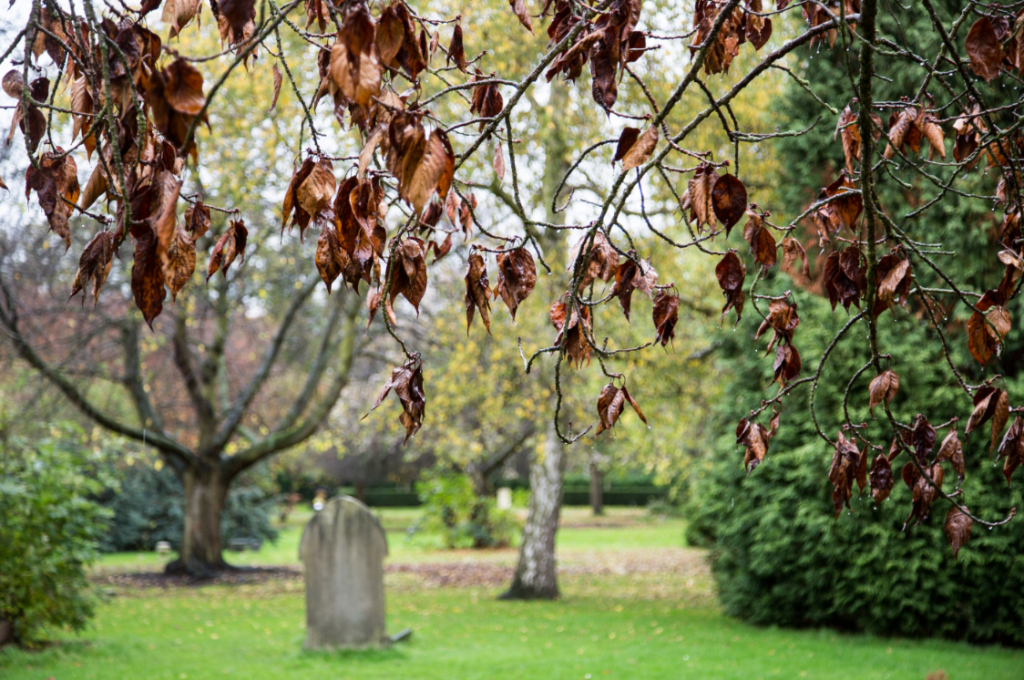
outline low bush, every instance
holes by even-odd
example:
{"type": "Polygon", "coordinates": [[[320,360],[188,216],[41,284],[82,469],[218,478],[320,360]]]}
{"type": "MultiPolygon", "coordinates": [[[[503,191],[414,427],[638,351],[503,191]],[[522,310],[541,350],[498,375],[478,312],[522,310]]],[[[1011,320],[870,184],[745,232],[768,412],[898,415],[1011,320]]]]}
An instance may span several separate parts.
{"type": "MultiPolygon", "coordinates": [[[[771,394],[771,357],[755,354],[742,340],[753,336],[759,317],[744,322],[735,347],[723,347],[722,356],[730,362],[735,376],[721,400],[714,455],[696,465],[689,509],[688,543],[710,547],[720,600],[726,612],[754,623],[789,626],[829,626],[884,635],[931,636],[1024,645],[1024,524],[1020,517],[993,531],[975,523],[970,539],[955,561],[943,529],[949,503],[937,499],[928,519],[918,526],[902,529],[912,506],[911,492],[899,477],[906,455],[894,461],[895,486],[889,499],[875,507],[868,490],[835,520],[828,475],[833,450],[816,434],[814,421],[802,414],[810,395],[805,384],[789,395],[778,433],[770,442],[767,459],[748,476],[744,472],[742,447],[735,446],[734,425],[760,397],[771,394]]],[[[1012,490],[990,455],[988,425],[965,440],[962,426],[973,404],[935,365],[945,360],[920,324],[908,322],[879,327],[879,345],[907,360],[892,362],[902,381],[891,408],[905,420],[924,412],[934,423],[958,414],[967,470],[961,498],[980,518],[1000,519],[1013,507],[1024,509],[1019,477],[1012,490]]],[[[805,375],[814,370],[822,349],[846,315],[829,314],[827,302],[798,293],[802,320],[799,332],[805,375]]],[[[815,396],[817,423],[834,438],[842,420],[845,385],[823,380],[815,396]]],[[[874,373],[870,371],[851,386],[848,406],[853,423],[863,423],[877,441],[884,441],[888,425],[881,413],[876,421],[868,411],[867,385],[874,373]]],[[[866,344],[836,347],[825,369],[829,375],[851,375],[868,360],[866,344]]],[[[945,490],[952,493],[958,480],[947,464],[945,490]]],[[[1024,394],[1018,381],[1005,381],[1012,395],[1024,394]]]]}
{"type": "MultiPolygon", "coordinates": [[[[183,490],[173,471],[166,467],[158,469],[141,461],[133,465],[119,467],[117,471],[118,487],[107,489],[100,497],[102,504],[110,509],[112,516],[108,529],[102,537],[100,547],[105,552],[152,550],[158,541],[168,541],[174,549],[179,549],[184,525],[183,490]]],[[[275,495],[246,479],[241,479],[229,492],[222,518],[221,536],[224,544],[235,538],[256,538],[272,542],[276,541],[278,532],[271,522],[277,500],[275,495]]]]}
{"type": "Polygon", "coordinates": [[[31,444],[21,441],[7,441],[0,451],[0,622],[7,622],[16,643],[31,646],[44,641],[49,630],[64,628],[80,630],[94,613],[85,569],[97,556],[97,545],[104,530],[109,512],[88,498],[100,490],[106,480],[95,478],[95,460],[72,443],[73,437],[56,435],[31,444]]]}
{"type": "Polygon", "coordinates": [[[471,548],[502,547],[510,545],[521,529],[513,513],[497,508],[494,499],[476,497],[470,479],[464,474],[440,470],[435,472],[426,473],[415,486],[425,509],[420,519],[408,529],[411,536],[417,534],[439,535],[447,548],[471,548]]]}

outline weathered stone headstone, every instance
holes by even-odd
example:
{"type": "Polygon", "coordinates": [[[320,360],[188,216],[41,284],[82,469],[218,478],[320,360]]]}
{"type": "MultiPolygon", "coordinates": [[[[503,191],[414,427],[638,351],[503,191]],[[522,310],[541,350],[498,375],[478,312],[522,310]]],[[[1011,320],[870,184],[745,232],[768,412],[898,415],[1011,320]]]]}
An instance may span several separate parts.
{"type": "Polygon", "coordinates": [[[365,505],[352,497],[341,496],[328,501],[306,526],[300,544],[300,559],[304,562],[307,609],[307,649],[358,648],[386,645],[383,573],[383,561],[388,552],[385,533],[378,520],[365,505]]]}
{"type": "Polygon", "coordinates": [[[499,487],[497,490],[497,508],[501,510],[507,510],[512,508],[512,492],[510,488],[506,487],[499,487]]]}

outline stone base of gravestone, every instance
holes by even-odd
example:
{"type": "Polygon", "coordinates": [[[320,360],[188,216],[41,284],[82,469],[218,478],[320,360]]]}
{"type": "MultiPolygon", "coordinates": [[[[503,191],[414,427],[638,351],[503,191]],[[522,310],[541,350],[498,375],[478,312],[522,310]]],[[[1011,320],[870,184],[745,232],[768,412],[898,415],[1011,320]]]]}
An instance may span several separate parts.
{"type": "Polygon", "coordinates": [[[385,533],[379,521],[364,504],[351,497],[341,496],[328,501],[306,526],[300,544],[300,559],[304,562],[307,612],[307,633],[305,649],[347,649],[386,646],[389,642],[385,627],[383,561],[388,552],[385,533]]]}

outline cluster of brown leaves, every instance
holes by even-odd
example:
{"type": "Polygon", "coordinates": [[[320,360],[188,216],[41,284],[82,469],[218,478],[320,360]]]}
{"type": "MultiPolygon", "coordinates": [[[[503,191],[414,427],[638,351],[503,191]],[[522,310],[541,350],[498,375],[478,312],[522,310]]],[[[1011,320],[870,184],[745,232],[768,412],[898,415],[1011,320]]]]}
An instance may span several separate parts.
{"type": "MultiPolygon", "coordinates": [[[[851,107],[853,102],[844,108],[838,119],[834,137],[840,136],[848,171],[852,176],[855,172],[855,161],[860,161],[862,141],[858,115],[854,113],[851,107]]],[[[882,121],[878,115],[872,112],[871,116],[872,124],[872,138],[876,141],[880,138],[882,131],[882,121]]]]}
{"type": "Polygon", "coordinates": [[[798,377],[802,368],[802,363],[800,355],[796,348],[792,346],[793,335],[800,322],[796,303],[790,303],[785,299],[773,299],[769,305],[769,313],[760,326],[755,336],[755,341],[759,339],[771,328],[773,334],[767,349],[769,353],[775,346],[776,352],[773,366],[774,378],[782,387],[798,377]]]}
{"type": "Polygon", "coordinates": [[[731,229],[742,217],[747,207],[747,192],[742,182],[732,175],[719,176],[710,163],[701,163],[689,181],[687,190],[682,197],[682,207],[684,211],[689,210],[690,220],[694,222],[700,231],[706,226],[714,231],[720,222],[728,235],[731,229]]]}
{"type": "Polygon", "coordinates": [[[399,368],[395,368],[379,394],[372,408],[371,412],[381,405],[389,392],[393,390],[400,400],[403,410],[400,420],[406,430],[405,442],[420,429],[425,410],[425,396],[423,388],[422,364],[418,357],[414,357],[399,368]]]}
{"type": "Polygon", "coordinates": [[[571,306],[567,304],[568,294],[563,299],[553,303],[549,309],[549,317],[558,334],[555,341],[555,346],[560,347],[562,356],[566,356],[580,368],[585,360],[589,364],[592,348],[588,336],[592,336],[592,325],[590,308],[584,305],[575,304],[571,306]]]}
{"type": "Polygon", "coordinates": [[[873,312],[876,317],[887,309],[891,309],[896,302],[905,308],[910,291],[912,276],[910,260],[898,245],[892,252],[880,258],[876,264],[875,276],[878,281],[873,312]]]}
{"type": "Polygon", "coordinates": [[[664,348],[674,337],[674,328],[678,321],[678,312],[679,300],[678,296],[670,294],[662,290],[654,300],[653,311],[653,319],[656,330],[656,343],[660,343],[664,348]]]}
{"type": "MultiPolygon", "coordinates": [[[[774,237],[765,223],[770,214],[767,210],[759,214],[756,210],[756,204],[752,204],[746,212],[748,220],[744,230],[744,238],[749,244],[756,263],[766,270],[775,265],[777,258],[777,245],[774,237]]],[[[722,184],[722,180],[732,177],[727,175],[719,180],[718,184],[722,184]]]]}
{"type": "Polygon", "coordinates": [[[2,78],[2,88],[7,95],[19,101],[12,120],[12,124],[7,137],[7,145],[11,143],[16,128],[20,128],[25,137],[26,145],[31,153],[35,153],[39,143],[46,134],[46,118],[34,102],[45,103],[49,94],[50,82],[45,76],[33,80],[28,89],[29,102],[25,103],[21,102],[25,87],[23,78],[21,73],[15,70],[11,70],[2,78]]]}
{"type": "Polygon", "coordinates": [[[833,251],[826,260],[823,271],[823,283],[833,310],[839,302],[848,311],[851,304],[859,306],[860,297],[866,286],[866,267],[863,263],[862,255],[858,247],[850,245],[841,251],[833,251]]]}
{"type": "Polygon", "coordinates": [[[644,424],[647,424],[647,420],[636,401],[629,393],[625,385],[618,387],[610,383],[603,388],[599,396],[597,407],[599,418],[599,424],[595,434],[599,434],[613,427],[617,422],[624,408],[625,403],[628,402],[644,424]]]}
{"type": "Polygon", "coordinates": [[[640,129],[626,126],[623,130],[618,140],[612,163],[622,160],[622,170],[628,170],[641,166],[649,160],[657,144],[659,137],[657,126],[651,126],[641,134],[640,129]]]}
{"type": "Polygon", "coordinates": [[[867,484],[867,449],[862,453],[853,441],[846,438],[841,431],[838,433],[828,478],[834,487],[832,498],[835,510],[835,517],[838,518],[844,505],[850,510],[849,502],[852,497],[853,483],[857,482],[861,495],[867,484]]]}
{"type": "MultiPolygon", "coordinates": [[[[732,62],[739,53],[740,46],[749,41],[756,51],[761,49],[768,41],[772,33],[772,22],[770,18],[763,16],[762,0],[746,0],[746,9],[735,6],[723,20],[720,28],[713,41],[707,45],[703,64],[705,72],[710,75],[727,72],[732,62]]],[[[723,0],[698,0],[695,6],[692,25],[696,30],[690,45],[691,54],[695,54],[708,43],[714,25],[729,3],[723,0]]],[[[784,0],[779,0],[781,6],[784,0]]]]}
{"type": "Polygon", "coordinates": [[[630,317],[633,290],[639,290],[652,299],[654,288],[657,283],[658,275],[651,265],[637,260],[635,251],[630,251],[629,256],[624,262],[619,265],[615,273],[615,281],[613,293],[618,299],[627,321],[630,317]]]}
{"type": "Polygon", "coordinates": [[[844,226],[856,234],[856,223],[863,211],[863,199],[850,176],[845,169],[834,182],[820,190],[815,202],[823,203],[812,212],[812,217],[817,227],[820,242],[822,246],[831,241],[831,237],[838,233],[844,226]]]}
{"type": "Polygon", "coordinates": [[[986,292],[975,305],[975,310],[972,314],[967,326],[968,336],[968,347],[972,355],[983,366],[1000,351],[1005,337],[1012,328],[1012,317],[1006,306],[1014,291],[1015,286],[1022,273],[1020,258],[1014,251],[1005,250],[999,253],[999,258],[1006,266],[1004,276],[999,286],[986,292]]]}
{"type": "MultiPolygon", "coordinates": [[[[861,13],[861,0],[828,0],[821,3],[803,3],[802,10],[804,17],[812,28],[832,21],[833,17],[848,16],[861,13]]],[[[834,26],[811,40],[810,44],[813,48],[815,43],[827,41],[830,48],[833,47],[837,38],[839,29],[834,26]]],[[[856,30],[857,22],[849,22],[849,33],[846,41],[852,40],[852,32],[856,30]]],[[[790,0],[778,0],[779,10],[789,5],[790,0]]]]}
{"type": "Polygon", "coordinates": [[[905,154],[905,148],[909,148],[913,153],[918,153],[922,139],[928,140],[929,148],[929,159],[933,158],[936,153],[945,160],[944,133],[934,114],[922,107],[907,106],[898,110],[894,109],[890,116],[889,125],[888,143],[883,153],[884,158],[891,159],[898,150],[901,154],[905,154]]]}
{"type": "Polygon", "coordinates": [[[767,453],[770,441],[778,431],[780,417],[778,411],[773,411],[773,415],[770,421],[770,430],[759,423],[750,423],[747,418],[740,419],[736,431],[736,443],[744,445],[745,451],[743,464],[748,475],[763,461],[767,453]]]}
{"type": "Polygon", "coordinates": [[[26,199],[32,191],[36,191],[39,203],[47,218],[50,229],[65,242],[65,251],[71,246],[71,233],[68,220],[81,193],[77,175],[77,166],[73,157],[58,146],[53,152],[41,154],[38,167],[29,167],[25,175],[26,199]]]}
{"type": "MultiPolygon", "coordinates": [[[[579,27],[572,46],[557,57],[545,75],[549,82],[560,72],[566,80],[575,81],[588,61],[591,67],[593,100],[599,105],[610,110],[617,102],[619,70],[642,57],[646,48],[646,39],[643,32],[635,30],[642,10],[642,0],[613,0],[592,24],[586,23],[580,28],[581,22],[586,22],[579,7],[567,0],[555,0],[553,16],[548,28],[549,46],[559,43],[579,27]]],[[[550,1],[548,1],[542,14],[546,14],[550,1]]],[[[512,0],[514,6],[523,0],[512,0]]]]}
{"type": "Polygon", "coordinates": [[[1011,478],[1018,467],[1024,465],[1024,419],[1018,414],[1007,431],[998,449],[998,455],[1004,458],[1003,472],[1008,484],[1010,484],[1011,478]]]}

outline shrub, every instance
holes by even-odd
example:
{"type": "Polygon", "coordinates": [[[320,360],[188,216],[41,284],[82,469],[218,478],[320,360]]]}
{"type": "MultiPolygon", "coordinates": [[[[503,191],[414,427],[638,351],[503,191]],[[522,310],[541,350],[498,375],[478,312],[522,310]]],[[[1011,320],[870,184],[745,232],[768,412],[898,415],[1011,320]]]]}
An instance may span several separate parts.
{"type": "Polygon", "coordinates": [[[43,640],[48,629],[65,627],[79,631],[93,614],[85,568],[97,557],[96,545],[104,529],[109,512],[87,497],[102,489],[102,482],[85,474],[94,465],[87,455],[70,443],[71,437],[43,439],[32,446],[20,441],[6,442],[0,456],[0,619],[12,623],[15,642],[24,645],[33,645],[43,640]]]}
{"type": "MultiPolygon", "coordinates": [[[[712,548],[713,572],[725,612],[755,623],[791,626],[829,626],[884,635],[935,636],[1024,645],[1024,523],[1018,518],[992,532],[978,524],[956,561],[942,529],[949,503],[937,500],[927,521],[901,532],[912,505],[911,493],[899,477],[905,454],[894,461],[895,486],[890,498],[875,509],[869,490],[835,521],[828,475],[833,451],[816,435],[811,419],[799,415],[810,395],[805,385],[796,389],[786,402],[793,405],[781,414],[781,426],[765,461],[746,477],[732,431],[758,394],[770,393],[771,361],[743,346],[723,348],[736,376],[721,402],[714,458],[698,465],[689,513],[688,543],[712,548]]],[[[905,360],[893,363],[901,378],[901,389],[892,403],[895,414],[924,413],[934,420],[970,413],[971,401],[934,366],[944,359],[918,324],[910,322],[880,328],[879,344],[905,360]]],[[[992,464],[985,427],[965,441],[966,476],[962,497],[974,513],[997,520],[1011,507],[1024,508],[1021,489],[1008,489],[1001,466],[992,464]]],[[[825,316],[828,303],[800,294],[801,318],[815,317],[815,323],[799,326],[805,376],[814,369],[834,325],[845,322],[844,315],[825,316]]],[[[816,395],[817,418],[825,432],[834,437],[841,421],[845,386],[823,381],[816,395]]],[[[867,409],[867,374],[851,387],[849,405],[852,421],[877,430],[888,427],[883,415],[873,421],[867,409]]],[[[833,375],[850,375],[867,361],[867,347],[836,348],[826,368],[833,375]]],[[[753,316],[739,338],[752,337],[759,318],[753,316]]],[[[947,469],[945,491],[953,491],[957,477],[947,469]]],[[[1016,384],[1006,380],[1011,393],[1021,393],[1016,384]]]]}
{"type": "MultiPolygon", "coordinates": [[[[102,503],[111,510],[112,518],[101,542],[101,549],[105,552],[152,550],[158,541],[166,540],[177,550],[180,546],[184,523],[183,490],[173,471],[165,467],[159,470],[145,463],[122,467],[118,472],[119,487],[106,490],[100,498],[102,503]]],[[[224,545],[232,538],[257,538],[273,542],[278,538],[278,531],[273,527],[271,518],[277,498],[247,479],[241,479],[230,489],[222,517],[221,534],[224,545]]]]}
{"type": "Polygon", "coordinates": [[[410,536],[419,533],[440,535],[446,548],[469,548],[502,547],[510,545],[520,528],[515,517],[511,512],[497,509],[494,499],[477,497],[470,480],[466,475],[449,471],[439,471],[425,474],[415,486],[424,505],[423,515],[409,530],[410,536]]]}

